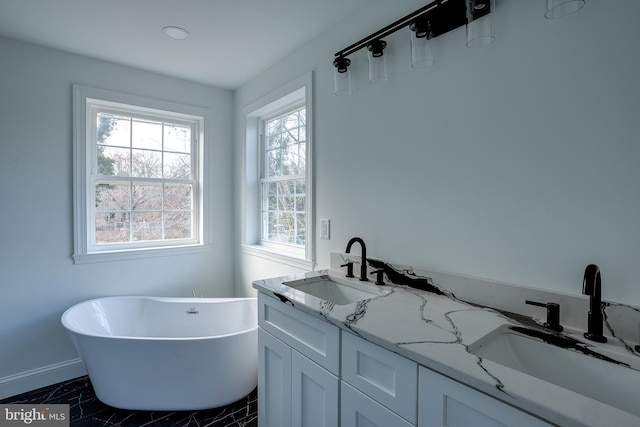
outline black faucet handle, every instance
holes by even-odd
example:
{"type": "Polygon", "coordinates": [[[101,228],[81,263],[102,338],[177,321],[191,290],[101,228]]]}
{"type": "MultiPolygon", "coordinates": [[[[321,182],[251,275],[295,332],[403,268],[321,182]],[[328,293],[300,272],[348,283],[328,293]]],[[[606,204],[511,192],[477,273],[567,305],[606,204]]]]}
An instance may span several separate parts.
{"type": "Polygon", "coordinates": [[[376,274],[376,280],[375,284],[381,286],[381,285],[385,285],[384,278],[384,272],[385,272],[384,268],[379,268],[369,273],[372,274],[376,274]]]}
{"type": "Polygon", "coordinates": [[[351,278],[355,277],[353,273],[353,262],[350,261],[340,266],[341,267],[347,267],[347,273],[345,277],[347,277],[351,278]]]}
{"type": "Polygon", "coordinates": [[[560,332],[563,331],[563,327],[560,324],[560,304],[551,302],[545,303],[527,300],[524,302],[529,305],[544,307],[547,309],[547,321],[542,325],[546,328],[556,332],[560,332]]]}

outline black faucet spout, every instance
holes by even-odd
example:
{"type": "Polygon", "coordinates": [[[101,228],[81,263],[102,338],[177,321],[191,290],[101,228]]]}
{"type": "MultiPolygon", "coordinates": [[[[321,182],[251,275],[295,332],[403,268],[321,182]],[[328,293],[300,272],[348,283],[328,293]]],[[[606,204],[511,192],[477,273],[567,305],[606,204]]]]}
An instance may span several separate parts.
{"type": "Polygon", "coordinates": [[[362,260],[361,265],[361,272],[359,280],[362,281],[368,281],[367,272],[366,245],[362,238],[358,237],[354,237],[349,240],[345,252],[350,253],[351,248],[354,243],[359,243],[361,247],[361,256],[362,260]]]}
{"type": "Polygon", "coordinates": [[[605,343],[608,340],[603,335],[603,319],[601,303],[601,273],[599,268],[596,264],[591,264],[586,267],[583,280],[583,294],[590,296],[590,306],[588,316],[588,325],[587,332],[583,335],[588,339],[597,342],[605,343]]]}

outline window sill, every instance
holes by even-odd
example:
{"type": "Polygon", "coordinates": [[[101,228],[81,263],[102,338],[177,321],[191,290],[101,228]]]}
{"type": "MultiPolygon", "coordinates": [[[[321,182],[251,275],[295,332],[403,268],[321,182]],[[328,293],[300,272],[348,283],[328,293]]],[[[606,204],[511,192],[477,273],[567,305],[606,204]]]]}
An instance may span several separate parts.
{"type": "Polygon", "coordinates": [[[121,250],[105,252],[84,254],[74,254],[73,257],[74,264],[83,264],[138,259],[180,255],[185,255],[205,252],[211,249],[211,245],[188,245],[190,246],[155,248],[121,250]]]}
{"type": "Polygon", "coordinates": [[[245,254],[262,258],[274,262],[287,265],[308,271],[313,271],[316,262],[298,257],[293,256],[290,254],[279,251],[259,245],[241,245],[242,250],[245,254]]]}

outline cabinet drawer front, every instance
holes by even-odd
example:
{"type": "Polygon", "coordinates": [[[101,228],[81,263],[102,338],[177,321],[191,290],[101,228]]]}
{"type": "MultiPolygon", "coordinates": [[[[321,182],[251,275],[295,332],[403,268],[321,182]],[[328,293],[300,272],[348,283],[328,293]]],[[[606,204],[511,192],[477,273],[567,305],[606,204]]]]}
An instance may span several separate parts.
{"type": "Polygon", "coordinates": [[[464,427],[468,426],[481,427],[552,427],[552,425],[487,395],[439,374],[426,368],[421,367],[419,371],[420,378],[419,383],[420,393],[419,414],[419,427],[464,427]]]}
{"type": "Polygon", "coordinates": [[[280,301],[260,293],[258,297],[259,307],[259,326],[334,374],[339,376],[339,363],[340,331],[337,327],[298,310],[280,301]]]}
{"type": "Polygon", "coordinates": [[[412,426],[408,422],[380,404],[356,390],[343,381],[341,384],[341,427],[408,427],[412,426]]]}
{"type": "Polygon", "coordinates": [[[374,399],[412,423],[416,423],[417,413],[417,364],[412,361],[349,333],[344,333],[342,337],[342,378],[357,389],[374,399]]]}

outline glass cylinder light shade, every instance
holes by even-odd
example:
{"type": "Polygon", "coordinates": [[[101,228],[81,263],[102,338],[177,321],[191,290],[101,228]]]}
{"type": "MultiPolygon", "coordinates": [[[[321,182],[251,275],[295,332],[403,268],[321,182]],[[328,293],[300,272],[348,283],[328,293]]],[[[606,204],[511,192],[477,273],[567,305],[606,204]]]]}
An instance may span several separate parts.
{"type": "Polygon", "coordinates": [[[495,0],[467,0],[467,23],[466,27],[467,37],[467,41],[466,46],[472,48],[482,47],[492,43],[495,39],[493,28],[493,13],[495,9],[495,0]]]}
{"type": "Polygon", "coordinates": [[[334,93],[338,96],[342,96],[351,95],[353,92],[351,84],[351,73],[348,68],[351,62],[348,58],[339,57],[334,60],[334,93]]]}
{"type": "Polygon", "coordinates": [[[410,25],[410,40],[411,52],[412,68],[423,68],[433,64],[435,62],[432,49],[432,41],[428,38],[429,36],[428,31],[423,31],[417,23],[415,23],[410,25]]]}
{"type": "Polygon", "coordinates": [[[383,54],[383,51],[387,43],[381,40],[372,41],[367,47],[368,51],[369,75],[369,82],[373,84],[386,82],[389,78],[387,73],[386,58],[383,54]]]}
{"type": "Polygon", "coordinates": [[[585,5],[585,0],[546,0],[546,4],[545,17],[549,19],[555,19],[564,17],[572,14],[576,12],[580,9],[585,5]]]}

